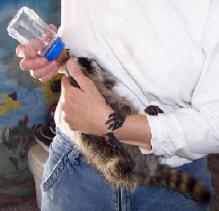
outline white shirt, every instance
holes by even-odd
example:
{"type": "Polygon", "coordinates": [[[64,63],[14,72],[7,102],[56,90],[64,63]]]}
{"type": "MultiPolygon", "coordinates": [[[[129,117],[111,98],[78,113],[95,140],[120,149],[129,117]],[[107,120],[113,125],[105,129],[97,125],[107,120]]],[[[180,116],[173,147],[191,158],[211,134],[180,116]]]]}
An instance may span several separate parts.
{"type": "MultiPolygon", "coordinates": [[[[142,114],[145,107],[152,104],[158,105],[166,112],[157,116],[147,116],[152,135],[152,150],[148,151],[141,149],[143,153],[151,153],[160,156],[160,161],[171,166],[179,166],[210,154],[219,152],[219,0],[115,0],[62,0],[62,18],[59,33],[66,45],[75,56],[93,57],[119,80],[119,86],[114,89],[122,95],[128,97],[142,114]]],[[[74,134],[63,120],[63,115],[58,106],[55,116],[56,124],[64,134],[74,140],[74,134]]]]}

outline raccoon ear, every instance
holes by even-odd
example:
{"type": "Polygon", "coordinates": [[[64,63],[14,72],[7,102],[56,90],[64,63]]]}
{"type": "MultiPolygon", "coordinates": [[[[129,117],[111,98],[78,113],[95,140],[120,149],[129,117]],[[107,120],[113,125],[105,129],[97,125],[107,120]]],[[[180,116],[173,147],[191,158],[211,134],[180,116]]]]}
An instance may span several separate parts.
{"type": "Polygon", "coordinates": [[[78,62],[81,66],[85,68],[89,71],[92,67],[91,66],[91,60],[87,59],[89,58],[83,57],[78,57],[78,62]]]}

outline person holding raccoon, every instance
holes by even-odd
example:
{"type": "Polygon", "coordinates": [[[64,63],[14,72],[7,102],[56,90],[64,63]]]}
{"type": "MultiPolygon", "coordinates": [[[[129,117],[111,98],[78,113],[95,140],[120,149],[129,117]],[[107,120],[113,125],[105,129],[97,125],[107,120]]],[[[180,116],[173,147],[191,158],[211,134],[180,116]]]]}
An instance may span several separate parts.
{"type": "MultiPolygon", "coordinates": [[[[80,89],[71,86],[66,76],[62,77],[62,90],[55,116],[57,134],[50,146],[49,157],[46,164],[42,186],[42,211],[56,210],[91,211],[138,210],[166,210],[209,210],[210,205],[201,203],[210,201],[210,191],[212,195],[211,176],[207,166],[207,154],[219,153],[219,0],[169,1],[149,1],[112,0],[90,1],[62,0],[62,23],[58,32],[73,56],[87,59],[69,59],[65,64],[72,77],[78,82],[80,89]],[[132,181],[127,180],[124,186],[119,183],[120,177],[116,177],[116,172],[108,171],[114,161],[103,149],[107,144],[119,154],[127,158],[123,160],[125,164],[130,164],[125,170],[120,166],[115,170],[122,171],[121,175],[129,175],[132,181]],[[79,136],[96,142],[97,148],[92,148],[92,141],[76,143],[79,136]],[[199,188],[200,182],[209,192],[199,196],[199,188]],[[112,133],[118,141],[107,143],[107,138],[112,133]],[[154,108],[157,115],[148,115],[152,111],[145,113],[145,108],[154,108]],[[146,181],[143,173],[146,169],[148,175],[155,175],[146,181]],[[127,112],[123,121],[119,121],[124,111],[125,107],[127,112]],[[130,146],[134,147],[136,154],[131,154],[130,146]],[[102,153],[98,161],[94,161],[100,154],[98,150],[102,153]],[[130,172],[140,176],[136,177],[130,176],[130,172]],[[141,155],[143,159],[136,160],[141,155]],[[110,178],[115,178],[112,183],[110,178]],[[95,137],[99,137],[98,142],[95,137]],[[138,168],[138,172],[133,171],[138,168]]],[[[56,61],[50,62],[46,59],[38,56],[33,49],[21,45],[17,46],[17,55],[23,58],[20,65],[23,70],[29,70],[33,77],[45,82],[52,78],[60,69],[62,65],[56,61]]],[[[52,24],[51,29],[56,30],[52,24]]]]}

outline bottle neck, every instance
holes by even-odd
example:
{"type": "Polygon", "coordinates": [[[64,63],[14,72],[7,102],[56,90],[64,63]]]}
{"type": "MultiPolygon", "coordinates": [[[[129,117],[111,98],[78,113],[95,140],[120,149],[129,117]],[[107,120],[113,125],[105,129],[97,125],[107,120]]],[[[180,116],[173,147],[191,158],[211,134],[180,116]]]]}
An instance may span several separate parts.
{"type": "Polygon", "coordinates": [[[57,36],[57,39],[53,39],[45,50],[44,57],[51,61],[52,61],[58,58],[62,52],[64,48],[64,44],[59,36],[58,38],[57,36]]]}

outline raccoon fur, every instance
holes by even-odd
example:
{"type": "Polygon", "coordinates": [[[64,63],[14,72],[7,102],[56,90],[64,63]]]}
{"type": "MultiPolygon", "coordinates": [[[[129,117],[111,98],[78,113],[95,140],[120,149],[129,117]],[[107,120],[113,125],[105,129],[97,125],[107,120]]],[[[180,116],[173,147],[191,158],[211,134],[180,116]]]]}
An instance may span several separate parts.
{"type": "MultiPolygon", "coordinates": [[[[181,172],[175,168],[170,168],[169,166],[160,164],[157,156],[150,154],[142,154],[139,147],[122,143],[117,140],[112,131],[120,127],[121,127],[127,115],[138,114],[138,112],[130,102],[124,97],[120,97],[113,89],[117,81],[107,72],[100,67],[94,59],[78,58],[78,62],[84,74],[92,80],[101,94],[105,99],[106,103],[116,112],[112,113],[106,123],[111,131],[104,137],[76,132],[76,143],[83,156],[86,161],[94,166],[104,177],[110,184],[119,189],[124,188],[130,191],[134,191],[139,186],[143,185],[162,186],[170,190],[179,192],[190,196],[195,200],[202,203],[209,203],[211,197],[210,193],[205,185],[186,173],[181,172]]],[[[162,113],[162,110],[155,106],[149,106],[144,111],[151,115],[157,115],[158,113],[162,113]]]]}

